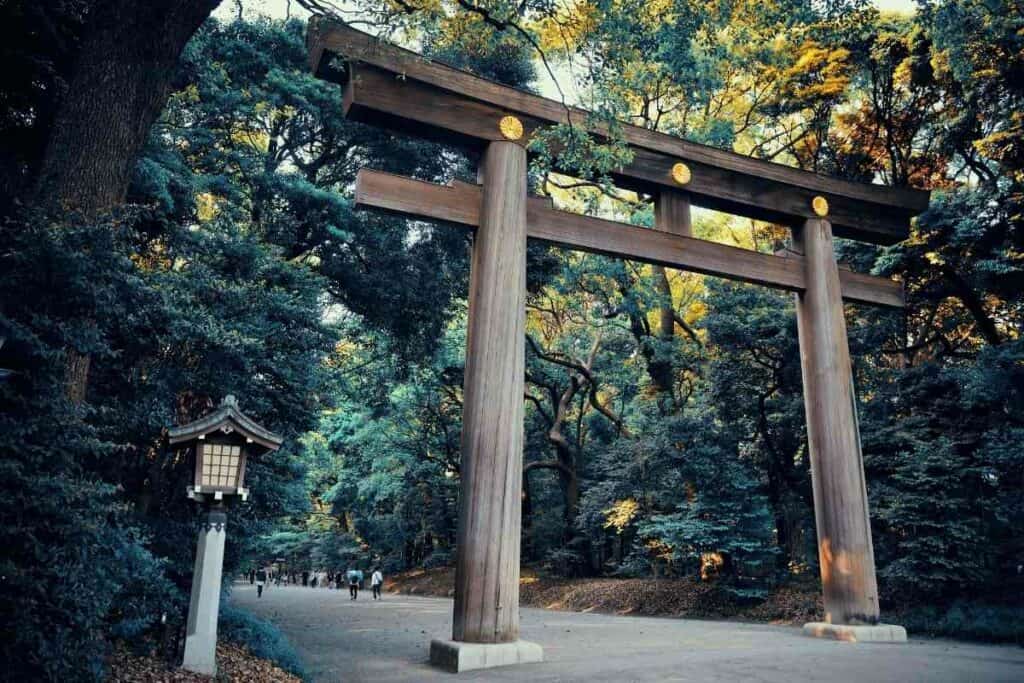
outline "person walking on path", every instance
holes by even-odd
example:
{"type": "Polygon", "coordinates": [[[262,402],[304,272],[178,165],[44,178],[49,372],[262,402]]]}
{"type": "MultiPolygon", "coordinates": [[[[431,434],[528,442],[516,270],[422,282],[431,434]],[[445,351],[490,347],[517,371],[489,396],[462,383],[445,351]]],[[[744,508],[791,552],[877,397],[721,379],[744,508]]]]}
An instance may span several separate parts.
{"type": "Polygon", "coordinates": [[[263,569],[261,569],[256,572],[257,597],[260,598],[267,580],[267,572],[263,569]]]}
{"type": "Polygon", "coordinates": [[[350,567],[346,574],[346,576],[348,583],[351,600],[356,600],[358,595],[360,576],[359,577],[360,572],[350,567]]]}
{"type": "Polygon", "coordinates": [[[382,573],[379,566],[374,569],[371,578],[371,584],[373,599],[377,600],[381,599],[381,592],[383,580],[382,573]]]}

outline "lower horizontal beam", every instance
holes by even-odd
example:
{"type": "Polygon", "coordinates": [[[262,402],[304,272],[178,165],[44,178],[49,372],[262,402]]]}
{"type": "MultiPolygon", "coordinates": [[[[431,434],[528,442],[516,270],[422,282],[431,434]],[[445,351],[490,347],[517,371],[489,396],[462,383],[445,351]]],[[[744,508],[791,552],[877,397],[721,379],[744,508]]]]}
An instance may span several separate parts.
{"type": "MultiPolygon", "coordinates": [[[[527,233],[529,237],[572,249],[658,265],[792,291],[803,291],[805,287],[804,263],[801,257],[781,257],[707,241],[557,210],[547,198],[531,197],[527,209],[527,233]]],[[[356,206],[382,209],[417,218],[434,219],[472,227],[479,225],[481,190],[479,186],[456,181],[450,185],[440,185],[362,168],[358,173],[356,185],[356,206]]],[[[886,278],[839,270],[843,298],[851,302],[902,309],[904,305],[902,283],[886,278]]]]}

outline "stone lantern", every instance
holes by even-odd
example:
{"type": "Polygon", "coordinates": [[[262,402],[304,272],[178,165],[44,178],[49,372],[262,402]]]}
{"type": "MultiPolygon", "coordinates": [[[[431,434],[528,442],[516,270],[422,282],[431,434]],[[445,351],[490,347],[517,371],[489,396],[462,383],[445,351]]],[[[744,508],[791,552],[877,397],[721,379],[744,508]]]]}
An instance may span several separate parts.
{"type": "Polygon", "coordinates": [[[199,533],[193,576],[183,664],[184,669],[211,676],[216,674],[216,658],[217,626],[227,519],[226,502],[233,499],[247,500],[249,491],[243,484],[248,457],[279,449],[282,442],[281,438],[253,421],[241,412],[234,396],[228,395],[216,411],[191,423],[170,429],[168,435],[170,445],[181,450],[194,459],[194,480],[187,490],[187,496],[204,506],[205,514],[199,533]]]}

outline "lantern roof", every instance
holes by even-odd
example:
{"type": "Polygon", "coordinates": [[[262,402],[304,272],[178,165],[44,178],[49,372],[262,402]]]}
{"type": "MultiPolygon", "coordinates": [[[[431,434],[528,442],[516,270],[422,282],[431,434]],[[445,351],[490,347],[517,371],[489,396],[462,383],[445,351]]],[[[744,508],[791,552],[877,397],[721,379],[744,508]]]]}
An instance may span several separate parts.
{"type": "Polygon", "coordinates": [[[266,429],[241,412],[236,399],[233,395],[228,395],[222,401],[219,407],[213,412],[199,419],[187,424],[169,429],[169,443],[174,444],[199,439],[210,433],[218,431],[226,433],[236,432],[269,450],[277,450],[283,442],[283,438],[266,429]]]}

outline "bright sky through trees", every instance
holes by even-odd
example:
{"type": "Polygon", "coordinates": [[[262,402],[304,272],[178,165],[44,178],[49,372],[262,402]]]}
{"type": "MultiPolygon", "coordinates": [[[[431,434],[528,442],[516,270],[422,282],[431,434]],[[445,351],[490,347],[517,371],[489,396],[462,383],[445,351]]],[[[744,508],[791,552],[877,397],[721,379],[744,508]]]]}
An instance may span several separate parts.
{"type": "MultiPolygon", "coordinates": [[[[273,18],[298,17],[305,18],[309,13],[294,0],[223,0],[213,15],[222,20],[231,20],[237,17],[241,4],[243,16],[249,19],[259,15],[265,15],[273,18]]],[[[559,88],[571,103],[579,103],[579,94],[565,64],[555,60],[551,65],[559,86],[547,71],[539,69],[537,74],[539,91],[546,97],[559,98],[559,88]]],[[[904,13],[913,13],[916,9],[916,0],[872,0],[880,10],[904,13]]],[[[338,5],[344,7],[347,3],[339,2],[338,5]]]]}
{"type": "MultiPolygon", "coordinates": [[[[217,18],[225,19],[237,16],[239,3],[241,1],[243,8],[243,13],[247,16],[254,14],[263,14],[276,18],[283,18],[287,16],[290,8],[291,16],[303,17],[308,13],[293,0],[224,0],[214,14],[217,18]]],[[[883,11],[911,12],[915,11],[916,5],[915,0],[873,0],[874,4],[883,11]]]]}

